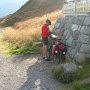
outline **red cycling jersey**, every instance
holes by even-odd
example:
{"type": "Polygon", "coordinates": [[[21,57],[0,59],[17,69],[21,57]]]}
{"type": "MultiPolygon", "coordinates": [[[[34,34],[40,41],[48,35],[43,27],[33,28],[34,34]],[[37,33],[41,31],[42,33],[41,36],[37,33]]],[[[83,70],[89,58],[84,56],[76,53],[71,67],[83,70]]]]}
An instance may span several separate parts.
{"type": "Polygon", "coordinates": [[[49,36],[49,26],[48,28],[47,24],[44,24],[42,27],[42,38],[45,38],[49,36]]]}

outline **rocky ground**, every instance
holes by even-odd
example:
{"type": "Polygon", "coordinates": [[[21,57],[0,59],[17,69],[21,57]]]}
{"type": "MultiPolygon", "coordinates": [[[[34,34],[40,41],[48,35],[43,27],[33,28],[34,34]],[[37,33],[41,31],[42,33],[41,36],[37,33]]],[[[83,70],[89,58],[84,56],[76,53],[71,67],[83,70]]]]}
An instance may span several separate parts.
{"type": "Polygon", "coordinates": [[[20,55],[22,56],[8,57],[0,56],[0,73],[1,71],[0,76],[1,80],[0,81],[0,90],[41,90],[41,88],[44,89],[48,90],[46,89],[52,90],[56,88],[56,84],[55,87],[52,83],[54,82],[51,81],[49,76],[50,76],[49,74],[47,78],[47,70],[44,70],[49,66],[43,66],[46,64],[42,63],[41,65],[41,60],[38,60],[38,56],[40,55],[20,55]]]}
{"type": "Polygon", "coordinates": [[[70,90],[69,84],[67,88],[67,85],[64,85],[59,82],[54,80],[51,74],[51,68],[53,67],[54,63],[52,62],[46,62],[41,59],[41,55],[37,54],[36,55],[29,54],[25,55],[11,56],[8,57],[0,55],[0,90],[66,90],[70,90]],[[66,89],[65,88],[66,86],[66,89]]]}

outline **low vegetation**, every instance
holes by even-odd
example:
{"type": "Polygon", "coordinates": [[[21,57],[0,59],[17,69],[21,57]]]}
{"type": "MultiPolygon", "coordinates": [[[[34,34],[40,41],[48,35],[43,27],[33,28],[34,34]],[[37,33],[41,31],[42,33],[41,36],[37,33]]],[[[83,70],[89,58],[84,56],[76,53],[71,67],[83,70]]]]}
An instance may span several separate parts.
{"type": "Polygon", "coordinates": [[[78,72],[80,76],[78,77],[80,77],[79,80],[75,80],[73,83],[73,88],[76,90],[90,90],[90,58],[87,58],[85,63],[82,65],[82,69],[81,70],[80,68],[78,72]],[[84,82],[81,81],[84,80],[84,82]],[[88,82],[87,80],[88,78],[88,82]]]}
{"type": "Polygon", "coordinates": [[[72,82],[76,79],[78,79],[78,75],[77,71],[73,72],[71,72],[65,73],[63,69],[63,66],[59,65],[55,67],[52,69],[52,71],[54,78],[63,83],[68,83],[72,82]]]}
{"type": "Polygon", "coordinates": [[[86,61],[82,66],[81,70],[80,68],[78,72],[80,76],[80,79],[84,79],[85,78],[90,77],[90,58],[88,58],[84,61],[86,61]]]}
{"type": "Polygon", "coordinates": [[[90,90],[90,82],[86,83],[81,83],[81,81],[74,81],[73,86],[74,90],[90,90]]]}

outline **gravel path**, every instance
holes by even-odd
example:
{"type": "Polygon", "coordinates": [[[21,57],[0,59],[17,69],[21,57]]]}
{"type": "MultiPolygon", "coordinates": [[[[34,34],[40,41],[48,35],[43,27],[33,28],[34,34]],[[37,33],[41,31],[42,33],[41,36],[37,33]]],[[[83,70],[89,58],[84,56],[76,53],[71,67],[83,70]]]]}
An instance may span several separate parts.
{"type": "Polygon", "coordinates": [[[58,90],[57,87],[59,87],[61,84],[53,79],[54,78],[50,75],[50,71],[53,65],[53,63],[43,61],[40,59],[38,59],[38,57],[41,58],[41,56],[39,55],[32,55],[26,54],[28,55],[21,55],[17,56],[7,57],[0,55],[0,90],[58,90]]]}

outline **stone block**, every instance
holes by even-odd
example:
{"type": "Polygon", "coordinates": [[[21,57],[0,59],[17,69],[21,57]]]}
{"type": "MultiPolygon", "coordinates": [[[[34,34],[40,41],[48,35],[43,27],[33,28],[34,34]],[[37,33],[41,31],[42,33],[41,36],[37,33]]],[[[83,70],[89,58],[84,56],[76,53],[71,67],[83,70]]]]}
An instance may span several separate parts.
{"type": "Polygon", "coordinates": [[[66,29],[64,30],[68,29],[73,25],[69,23],[65,23],[64,29],[66,29]]]}
{"type": "Polygon", "coordinates": [[[77,46],[78,42],[77,40],[73,40],[72,47],[74,50],[76,46],[77,46]]]}
{"type": "Polygon", "coordinates": [[[85,29],[85,26],[82,26],[80,30],[80,31],[82,35],[85,29]]]}
{"type": "Polygon", "coordinates": [[[68,47],[67,54],[68,55],[71,57],[71,54],[72,48],[68,47]]]}
{"type": "Polygon", "coordinates": [[[72,23],[73,24],[74,23],[74,19],[75,17],[74,16],[70,16],[67,21],[68,23],[72,23]]]}
{"type": "Polygon", "coordinates": [[[56,23],[54,27],[54,28],[59,29],[61,25],[61,23],[56,23]]]}
{"type": "Polygon", "coordinates": [[[84,44],[82,44],[80,48],[80,52],[83,53],[88,53],[89,55],[90,51],[90,45],[84,44]]]}
{"type": "Polygon", "coordinates": [[[68,31],[66,35],[66,39],[69,39],[71,36],[70,31],[68,31]]]}
{"type": "Polygon", "coordinates": [[[73,20],[73,24],[77,24],[78,22],[78,17],[76,16],[74,16],[73,20]]]}
{"type": "Polygon", "coordinates": [[[64,32],[64,36],[66,36],[69,31],[67,28],[64,32]]]}
{"type": "Polygon", "coordinates": [[[66,21],[65,20],[65,18],[61,17],[62,18],[58,18],[56,22],[59,23],[66,21]]]}
{"type": "Polygon", "coordinates": [[[79,53],[78,52],[75,56],[75,61],[80,64],[84,62],[86,57],[85,58],[85,54],[79,53]]]}
{"type": "Polygon", "coordinates": [[[86,17],[85,18],[83,25],[90,25],[90,16],[88,16],[86,17]]]}
{"type": "Polygon", "coordinates": [[[79,36],[80,36],[80,32],[77,30],[75,31],[74,31],[72,36],[74,40],[78,40],[79,36]]]}
{"type": "Polygon", "coordinates": [[[81,35],[80,40],[79,38],[79,42],[86,44],[89,44],[90,43],[89,36],[85,35],[81,35]]]}
{"type": "Polygon", "coordinates": [[[76,53],[77,53],[75,49],[69,48],[68,49],[67,54],[73,61],[75,58],[76,53]]]}
{"type": "Polygon", "coordinates": [[[78,25],[78,31],[80,31],[82,26],[83,25],[78,25]]]}
{"type": "Polygon", "coordinates": [[[83,31],[83,34],[88,35],[90,35],[90,26],[86,26],[83,31]]]}
{"type": "Polygon", "coordinates": [[[90,54],[86,54],[86,58],[90,58],[90,54]]]}
{"type": "Polygon", "coordinates": [[[65,17],[65,22],[67,22],[69,18],[70,17],[65,16],[64,19],[65,17]]]}
{"type": "Polygon", "coordinates": [[[71,47],[72,47],[73,40],[72,35],[70,38],[66,40],[66,45],[67,45],[71,47]]]}
{"type": "Polygon", "coordinates": [[[75,49],[78,53],[80,50],[80,48],[82,44],[81,43],[77,43],[76,47],[75,48],[75,49]]]}
{"type": "Polygon", "coordinates": [[[77,24],[79,25],[83,25],[83,24],[85,17],[86,16],[80,16],[82,15],[76,17],[78,18],[77,24]]]}
{"type": "Polygon", "coordinates": [[[76,24],[72,24],[71,30],[72,29],[74,31],[78,30],[78,25],[76,24]]]}
{"type": "Polygon", "coordinates": [[[71,53],[71,58],[74,59],[76,54],[77,53],[75,49],[72,49],[70,53],[71,53]]]}

